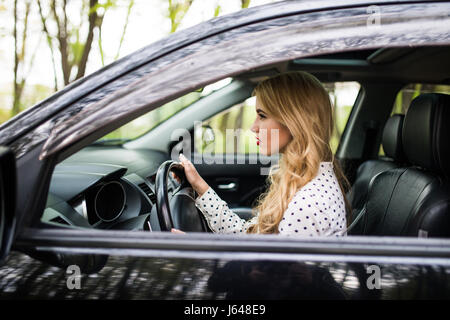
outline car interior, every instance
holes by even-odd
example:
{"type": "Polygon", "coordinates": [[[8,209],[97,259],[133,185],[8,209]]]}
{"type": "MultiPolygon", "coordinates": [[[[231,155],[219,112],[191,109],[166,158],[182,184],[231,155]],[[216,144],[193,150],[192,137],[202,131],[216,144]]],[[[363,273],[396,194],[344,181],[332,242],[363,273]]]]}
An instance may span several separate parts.
{"type": "MultiPolygon", "coordinates": [[[[64,227],[156,231],[167,231],[164,221],[169,220],[174,227],[187,232],[211,232],[203,216],[193,203],[196,196],[184,181],[180,184],[167,173],[172,170],[179,170],[171,156],[182,151],[193,159],[197,151],[189,139],[172,140],[171,135],[178,127],[188,130],[191,138],[195,136],[194,121],[205,121],[252,97],[253,89],[259,81],[280,73],[299,70],[310,72],[324,83],[357,82],[360,88],[347,117],[335,154],[352,186],[347,195],[352,207],[352,221],[349,221],[348,236],[362,236],[450,237],[450,152],[448,140],[450,133],[450,56],[450,46],[424,46],[381,48],[342,52],[301,58],[269,65],[233,76],[228,84],[193,102],[139,137],[131,140],[97,142],[87,146],[58,164],[53,172],[46,208],[40,221],[48,227],[64,227]],[[404,110],[399,111],[393,108],[404,88],[415,87],[414,93],[401,95],[404,110]],[[166,199],[157,205],[157,199],[166,199]]],[[[199,173],[235,213],[248,220],[252,215],[251,209],[258,197],[265,191],[267,175],[261,175],[261,169],[272,163],[273,157],[260,156],[261,161],[256,163],[249,161],[250,155],[245,153],[231,153],[232,163],[225,161],[229,154],[203,155],[204,161],[195,165],[199,173]]]]}

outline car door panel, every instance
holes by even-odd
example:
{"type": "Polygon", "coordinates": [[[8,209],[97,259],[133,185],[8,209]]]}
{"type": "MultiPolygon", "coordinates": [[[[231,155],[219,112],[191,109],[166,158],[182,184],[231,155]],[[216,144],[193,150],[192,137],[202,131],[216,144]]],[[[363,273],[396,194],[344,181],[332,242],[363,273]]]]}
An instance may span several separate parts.
{"type": "Polygon", "coordinates": [[[277,162],[276,157],[267,157],[259,155],[246,155],[241,154],[229,155],[219,155],[211,157],[203,155],[204,160],[194,165],[199,173],[221,198],[223,200],[228,203],[230,207],[252,207],[257,197],[266,190],[268,174],[267,173],[271,163],[276,164],[277,162]],[[256,159],[259,156],[259,161],[254,161],[249,158],[256,159]]]}
{"type": "Polygon", "coordinates": [[[105,299],[327,299],[448,299],[450,288],[449,240],[402,238],[369,239],[362,237],[351,237],[339,239],[293,239],[277,236],[254,236],[240,237],[231,242],[231,236],[219,235],[192,234],[186,244],[186,236],[155,232],[108,232],[108,237],[96,231],[45,231],[29,229],[27,236],[18,239],[22,252],[12,251],[4,266],[0,268],[0,298],[39,298],[43,299],[64,298],[105,299]],[[83,256],[96,256],[100,267],[94,268],[92,264],[77,265],[83,256]],[[54,266],[47,263],[51,255],[60,257],[60,266],[54,266]],[[23,253],[33,249],[39,243],[39,253],[32,254],[33,258],[23,253]],[[78,279],[73,278],[76,267],[80,267],[78,279]],[[79,285],[78,289],[73,286],[75,279],[79,285]],[[169,237],[170,241],[165,243],[160,241],[169,237]]]}

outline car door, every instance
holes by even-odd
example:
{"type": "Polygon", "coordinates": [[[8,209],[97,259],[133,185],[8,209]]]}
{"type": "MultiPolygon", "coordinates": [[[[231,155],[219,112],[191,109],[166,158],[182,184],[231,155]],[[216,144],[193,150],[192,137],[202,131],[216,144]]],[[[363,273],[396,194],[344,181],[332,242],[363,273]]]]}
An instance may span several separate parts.
{"type": "MultiPolygon", "coordinates": [[[[0,298],[5,299],[29,298],[50,299],[181,299],[185,300],[212,299],[242,299],[261,300],[258,304],[270,306],[262,300],[322,299],[342,300],[347,299],[448,299],[450,240],[426,239],[349,237],[341,239],[317,238],[295,240],[274,235],[234,238],[228,235],[193,234],[179,235],[122,231],[44,230],[29,230],[28,235],[17,240],[22,251],[12,251],[5,266],[0,269],[0,298]]],[[[179,316],[191,302],[187,301],[167,311],[179,316]]]]}
{"type": "MultiPolygon", "coordinates": [[[[104,230],[80,230],[45,225],[40,220],[45,204],[53,169],[57,163],[103,135],[149,110],[192,89],[224,77],[277,61],[285,61],[306,55],[387,45],[436,44],[449,44],[448,33],[448,3],[418,3],[413,4],[379,5],[389,19],[377,29],[366,29],[370,15],[365,4],[329,11],[319,6],[314,11],[299,5],[297,12],[287,11],[277,17],[230,29],[169,53],[121,77],[113,78],[109,84],[59,108],[42,109],[48,114],[19,137],[10,134],[10,146],[16,154],[18,171],[17,181],[19,192],[17,216],[18,220],[17,236],[14,243],[15,251],[0,270],[4,280],[0,292],[4,298],[26,297],[131,298],[260,298],[274,299],[295,298],[367,298],[448,297],[449,240],[349,237],[341,239],[319,238],[287,238],[275,235],[243,236],[196,234],[177,235],[155,232],[131,232],[104,230]],[[259,49],[250,51],[257,43],[259,49]]],[[[60,95],[51,99],[48,103],[62,102],[60,95]]],[[[96,82],[95,76],[85,81],[96,82]]]]}

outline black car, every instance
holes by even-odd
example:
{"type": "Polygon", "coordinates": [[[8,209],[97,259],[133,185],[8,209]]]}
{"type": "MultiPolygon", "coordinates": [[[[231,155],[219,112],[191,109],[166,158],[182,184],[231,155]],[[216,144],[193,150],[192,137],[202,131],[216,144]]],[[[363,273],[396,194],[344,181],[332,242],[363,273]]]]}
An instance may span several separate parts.
{"type": "MultiPolygon", "coordinates": [[[[148,299],[448,299],[450,295],[450,198],[449,184],[450,160],[449,138],[450,102],[450,1],[337,1],[288,1],[257,7],[214,19],[174,34],[148,46],[72,84],[0,126],[1,162],[0,297],[5,299],[19,298],[148,299]],[[353,220],[347,237],[337,238],[284,237],[279,235],[217,235],[212,233],[193,201],[193,190],[184,180],[180,184],[168,173],[172,170],[183,176],[176,163],[180,151],[192,159],[198,156],[203,160],[194,164],[209,185],[243,218],[250,218],[253,203],[264,190],[267,176],[261,173],[277,160],[260,156],[255,162],[253,152],[204,152],[216,138],[212,119],[251,99],[253,89],[260,80],[280,73],[296,70],[311,72],[328,87],[353,82],[358,89],[350,106],[341,136],[336,138],[336,154],[353,186],[347,193],[353,204],[353,220]],[[136,119],[142,119],[143,129],[137,136],[115,138],[113,134],[136,119]],[[409,88],[414,88],[404,114],[393,108],[398,94],[409,88]],[[169,233],[171,226],[186,231],[184,235],[169,233]],[[159,121],[152,127],[147,123],[157,112],[159,121]],[[171,102],[171,115],[163,113],[171,102]],[[200,146],[190,137],[200,137],[200,146]]],[[[232,309],[233,314],[264,313],[262,304],[255,309],[232,309]]]]}

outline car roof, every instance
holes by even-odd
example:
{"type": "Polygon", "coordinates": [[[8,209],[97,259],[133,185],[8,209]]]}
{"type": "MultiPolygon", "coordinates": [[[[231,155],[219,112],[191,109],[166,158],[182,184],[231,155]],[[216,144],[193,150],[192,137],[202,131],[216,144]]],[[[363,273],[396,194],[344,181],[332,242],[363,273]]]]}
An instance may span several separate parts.
{"type": "Polygon", "coordinates": [[[298,70],[310,72],[322,81],[384,81],[404,83],[423,83],[450,84],[450,46],[413,47],[377,48],[371,49],[340,52],[315,56],[311,58],[307,57],[279,63],[267,66],[239,75],[238,79],[258,82],[265,78],[285,72],[298,70]]]}

